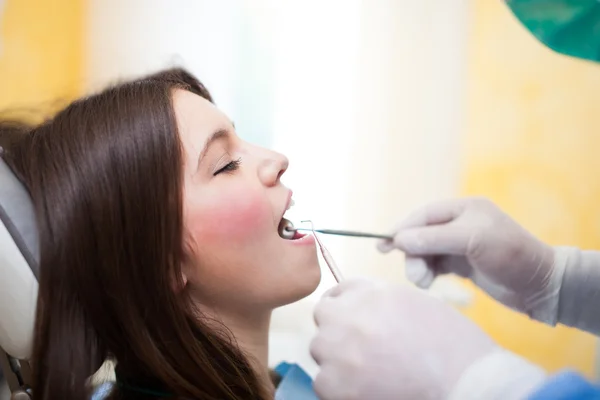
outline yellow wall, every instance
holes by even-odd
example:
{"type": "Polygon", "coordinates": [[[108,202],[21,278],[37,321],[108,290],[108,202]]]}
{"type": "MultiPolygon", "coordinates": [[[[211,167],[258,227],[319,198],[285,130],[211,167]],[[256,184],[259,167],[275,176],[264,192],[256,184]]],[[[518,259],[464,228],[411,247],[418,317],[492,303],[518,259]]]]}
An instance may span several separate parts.
{"type": "Polygon", "coordinates": [[[0,111],[8,108],[29,107],[44,110],[53,109],[56,105],[56,101],[63,102],[79,95],[82,87],[83,49],[83,0],[7,0],[0,18],[0,111]]]}
{"type": "MultiPolygon", "coordinates": [[[[600,248],[600,101],[600,66],[558,55],[545,48],[526,32],[501,1],[472,1],[471,25],[469,35],[467,122],[464,152],[463,194],[483,194],[489,196],[530,230],[549,243],[575,245],[587,248],[600,248]]],[[[593,373],[594,339],[589,335],[565,328],[552,329],[530,321],[494,303],[478,292],[475,306],[466,311],[502,344],[553,371],[568,365],[588,374],[593,373]]]]}

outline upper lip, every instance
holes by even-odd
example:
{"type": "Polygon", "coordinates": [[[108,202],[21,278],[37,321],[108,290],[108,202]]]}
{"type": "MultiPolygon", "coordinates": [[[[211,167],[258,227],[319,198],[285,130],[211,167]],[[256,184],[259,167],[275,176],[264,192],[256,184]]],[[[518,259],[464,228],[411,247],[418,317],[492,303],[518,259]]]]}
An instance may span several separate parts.
{"type": "Polygon", "coordinates": [[[281,220],[288,209],[292,200],[293,193],[292,190],[288,190],[288,194],[286,203],[282,213],[281,212],[281,216],[280,220],[281,220]]]}

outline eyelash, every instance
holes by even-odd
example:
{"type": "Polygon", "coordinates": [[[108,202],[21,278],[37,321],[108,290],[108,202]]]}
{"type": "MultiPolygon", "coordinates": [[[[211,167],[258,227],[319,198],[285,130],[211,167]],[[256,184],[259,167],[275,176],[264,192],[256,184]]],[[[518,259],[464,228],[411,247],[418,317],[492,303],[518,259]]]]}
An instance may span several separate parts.
{"type": "Polygon", "coordinates": [[[222,173],[225,173],[232,172],[238,169],[241,164],[241,158],[236,160],[232,161],[225,166],[214,173],[213,176],[216,176],[222,173]]]}

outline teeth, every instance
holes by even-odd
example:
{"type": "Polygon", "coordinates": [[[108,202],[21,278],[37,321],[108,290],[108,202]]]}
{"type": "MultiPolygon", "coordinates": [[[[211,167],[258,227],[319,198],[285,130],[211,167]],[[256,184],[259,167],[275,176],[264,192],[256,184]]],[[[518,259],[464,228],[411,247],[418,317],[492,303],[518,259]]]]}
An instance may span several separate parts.
{"type": "Polygon", "coordinates": [[[295,204],[295,202],[293,198],[290,202],[290,203],[286,211],[293,207],[295,204]]]}

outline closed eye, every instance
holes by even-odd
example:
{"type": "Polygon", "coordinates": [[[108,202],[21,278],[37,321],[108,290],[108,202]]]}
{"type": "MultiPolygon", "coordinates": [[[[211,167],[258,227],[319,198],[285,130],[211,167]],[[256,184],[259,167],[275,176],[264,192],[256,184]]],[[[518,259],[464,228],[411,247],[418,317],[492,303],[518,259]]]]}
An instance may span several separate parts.
{"type": "Polygon", "coordinates": [[[222,173],[227,173],[232,172],[238,169],[241,164],[241,158],[240,158],[229,163],[222,168],[214,172],[213,176],[216,176],[222,173]]]}

